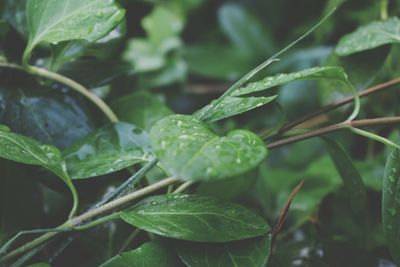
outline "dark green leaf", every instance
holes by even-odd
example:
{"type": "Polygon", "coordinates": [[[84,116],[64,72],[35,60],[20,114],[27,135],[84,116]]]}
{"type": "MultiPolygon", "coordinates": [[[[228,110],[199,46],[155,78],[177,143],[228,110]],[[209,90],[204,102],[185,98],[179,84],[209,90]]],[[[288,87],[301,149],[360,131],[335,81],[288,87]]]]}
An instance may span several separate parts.
{"type": "Polygon", "coordinates": [[[161,98],[156,95],[153,95],[145,91],[143,91],[124,96],[117,99],[113,102],[111,106],[113,110],[121,121],[124,121],[135,124],[141,127],[146,130],[150,130],[154,123],[163,118],[173,113],[164,103],[161,98]]]}
{"type": "Polygon", "coordinates": [[[30,35],[29,41],[26,49],[24,53],[24,62],[27,62],[32,51],[39,43],[44,42],[55,44],[64,41],[84,39],[90,42],[96,41],[112,30],[123,18],[125,12],[114,3],[114,0],[71,0],[63,1],[41,0],[28,0],[26,5],[28,24],[30,35]]]}
{"type": "Polygon", "coordinates": [[[76,143],[64,151],[64,155],[67,165],[68,171],[72,179],[83,179],[102,175],[120,170],[138,163],[149,161],[154,157],[150,150],[147,133],[133,124],[125,123],[117,123],[115,124],[110,124],[92,133],[76,143]]]}
{"type": "Polygon", "coordinates": [[[182,265],[175,253],[169,249],[163,244],[159,242],[147,242],[136,249],[128,252],[123,253],[112,258],[108,261],[101,265],[101,267],[161,267],[177,267],[182,265]]]}
{"type": "MultiPolygon", "coordinates": [[[[60,149],[64,149],[93,131],[94,127],[92,120],[85,106],[82,102],[69,92],[65,93],[50,87],[40,85],[35,82],[29,82],[26,75],[14,75],[14,73],[9,76],[19,82],[12,81],[11,84],[4,86],[5,81],[3,80],[3,87],[0,88],[0,123],[6,124],[15,132],[34,138],[42,143],[54,145],[60,149]]],[[[5,74],[2,78],[7,77],[5,74]]]]}
{"type": "Polygon", "coordinates": [[[36,141],[27,137],[11,132],[8,127],[0,124],[0,157],[21,163],[41,166],[51,171],[63,180],[70,189],[74,199],[74,208],[76,208],[78,199],[76,191],[66,170],[66,165],[62,158],[61,152],[55,147],[48,145],[43,145],[36,141]]]}
{"type": "Polygon", "coordinates": [[[271,247],[271,237],[269,234],[264,236],[240,241],[236,241],[222,244],[207,244],[183,242],[179,242],[176,249],[179,256],[188,267],[209,267],[224,266],[247,267],[262,267],[266,266],[269,256],[271,247]]]}
{"type": "Polygon", "coordinates": [[[391,252],[391,253],[397,264],[400,264],[400,253],[399,255],[400,247],[400,189],[400,150],[396,148],[389,157],[386,164],[385,169],[383,183],[382,208],[382,218],[383,226],[387,244],[391,252]]]}
{"type": "Polygon", "coordinates": [[[395,44],[400,42],[400,21],[397,17],[393,17],[388,19],[384,21],[376,21],[369,24],[365,26],[360,27],[358,30],[343,37],[336,48],[336,53],[341,56],[345,56],[362,51],[371,49],[387,44],[395,44]]]}
{"type": "Polygon", "coordinates": [[[26,1],[14,0],[3,0],[5,6],[3,12],[2,18],[13,26],[13,28],[17,30],[20,35],[27,39],[28,39],[28,33],[27,20],[25,11],[26,1]]]}
{"type": "Polygon", "coordinates": [[[351,199],[352,207],[357,212],[365,214],[367,202],[366,201],[366,188],[362,179],[358,171],[355,167],[350,157],[338,143],[331,139],[323,138],[323,139],[327,145],[328,151],[335,166],[340,176],[347,191],[348,191],[349,197],[351,199]]]}
{"type": "Polygon", "coordinates": [[[194,241],[209,242],[224,242],[245,239],[251,237],[259,236],[268,233],[271,229],[267,222],[257,214],[250,210],[242,206],[222,201],[214,198],[191,195],[185,195],[175,194],[150,197],[142,201],[132,208],[121,213],[121,218],[127,222],[141,229],[171,238],[194,241]]]}
{"type": "Polygon", "coordinates": [[[238,175],[256,167],[267,155],[267,151],[266,147],[260,138],[253,133],[245,130],[236,130],[232,131],[225,137],[220,137],[213,133],[205,123],[195,117],[186,115],[171,115],[161,120],[154,125],[150,132],[150,137],[152,148],[169,174],[177,178],[184,180],[207,180],[220,179],[233,176],[238,175]]]}
{"type": "Polygon", "coordinates": [[[51,265],[47,263],[34,263],[36,264],[32,264],[25,267],[51,267],[51,265]]]}

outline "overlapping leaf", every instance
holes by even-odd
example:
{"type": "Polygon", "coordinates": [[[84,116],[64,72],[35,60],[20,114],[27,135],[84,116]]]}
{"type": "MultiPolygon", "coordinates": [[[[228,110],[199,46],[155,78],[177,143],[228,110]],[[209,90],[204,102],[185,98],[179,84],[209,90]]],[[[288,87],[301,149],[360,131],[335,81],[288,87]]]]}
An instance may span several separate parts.
{"type": "Polygon", "coordinates": [[[171,115],[157,122],[151,129],[150,134],[151,146],[163,165],[170,175],[183,180],[212,180],[235,176],[256,167],[266,156],[267,150],[261,139],[254,133],[244,130],[235,130],[222,137],[217,136],[204,122],[192,116],[184,115],[171,115]]]}

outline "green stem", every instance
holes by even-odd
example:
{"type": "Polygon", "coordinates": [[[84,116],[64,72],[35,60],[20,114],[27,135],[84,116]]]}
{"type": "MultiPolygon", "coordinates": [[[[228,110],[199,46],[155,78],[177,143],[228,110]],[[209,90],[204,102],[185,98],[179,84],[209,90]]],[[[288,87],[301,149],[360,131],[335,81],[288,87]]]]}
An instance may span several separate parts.
{"type": "Polygon", "coordinates": [[[111,122],[118,122],[118,118],[108,105],[99,97],[82,85],[73,80],[69,78],[54,72],[41,68],[33,66],[29,66],[23,67],[19,65],[7,63],[0,63],[0,67],[10,68],[19,70],[24,71],[30,74],[34,75],[48,79],[61,83],[78,92],[87,98],[97,106],[107,117],[111,122]]]}
{"type": "Polygon", "coordinates": [[[380,142],[384,144],[392,147],[396,149],[400,149],[400,146],[389,140],[381,136],[356,128],[350,128],[350,130],[354,133],[362,136],[380,142]]]}
{"type": "MultiPolygon", "coordinates": [[[[90,210],[79,216],[70,219],[62,225],[54,229],[54,232],[49,232],[27,243],[22,246],[17,248],[11,252],[0,258],[0,263],[11,259],[21,254],[26,252],[48,240],[56,235],[61,231],[67,231],[75,227],[82,228],[81,224],[96,217],[107,213],[118,208],[120,208],[134,200],[156,191],[173,183],[177,182],[177,179],[171,177],[165,179],[122,197],[97,208],[90,210]]],[[[114,219],[113,215],[107,216],[106,220],[114,219]]],[[[99,220],[95,221],[94,226],[101,222],[101,217],[99,220]]]]}
{"type": "Polygon", "coordinates": [[[381,0],[380,5],[381,3],[380,8],[380,14],[381,20],[386,20],[388,17],[388,9],[389,1],[387,0],[381,0]]]}

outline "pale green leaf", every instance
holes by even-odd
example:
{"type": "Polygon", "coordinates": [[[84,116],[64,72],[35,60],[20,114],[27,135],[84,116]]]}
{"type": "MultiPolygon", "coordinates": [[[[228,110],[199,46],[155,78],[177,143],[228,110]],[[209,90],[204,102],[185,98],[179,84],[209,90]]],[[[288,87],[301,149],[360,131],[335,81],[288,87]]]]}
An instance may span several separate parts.
{"type": "Polygon", "coordinates": [[[242,206],[227,202],[214,198],[192,195],[172,194],[174,195],[163,195],[150,197],[145,199],[129,210],[122,212],[121,217],[122,219],[138,228],[163,236],[177,239],[206,242],[224,242],[244,239],[259,236],[268,233],[271,229],[267,222],[257,214],[250,210],[242,206]]]}
{"type": "Polygon", "coordinates": [[[29,41],[24,53],[24,61],[26,64],[32,51],[39,43],[44,42],[55,44],[64,41],[82,39],[93,42],[104,36],[109,32],[123,19],[125,11],[116,5],[114,0],[67,0],[63,1],[53,0],[28,0],[26,8],[30,36],[29,41]]]}
{"type": "Polygon", "coordinates": [[[149,161],[155,157],[151,154],[147,133],[140,128],[132,124],[125,123],[110,124],[92,133],[79,141],[63,152],[66,161],[68,170],[72,179],[82,179],[111,173],[120,170],[138,163],[149,161]]]}
{"type": "Polygon", "coordinates": [[[163,244],[159,242],[153,242],[155,241],[145,243],[138,248],[134,250],[117,255],[100,266],[103,267],[134,267],[132,266],[141,267],[177,267],[182,265],[174,251],[172,251],[163,244]]]}
{"type": "Polygon", "coordinates": [[[400,247],[400,189],[400,149],[395,149],[389,157],[387,161],[384,173],[383,185],[382,206],[382,221],[387,244],[391,252],[391,253],[397,264],[400,264],[400,253],[399,255],[400,247]]]}
{"type": "Polygon", "coordinates": [[[393,17],[383,21],[376,21],[369,24],[361,27],[354,32],[344,36],[340,41],[338,45],[335,50],[338,55],[343,56],[351,55],[351,54],[375,48],[383,45],[390,44],[396,44],[400,42],[400,21],[397,17],[393,17]]]}
{"type": "Polygon", "coordinates": [[[267,235],[250,239],[220,244],[186,242],[179,242],[177,245],[177,252],[182,261],[189,267],[213,267],[220,266],[249,267],[263,267],[267,265],[271,247],[271,235],[267,235]]]}
{"type": "Polygon", "coordinates": [[[235,130],[230,132],[227,136],[221,137],[212,132],[210,128],[202,121],[192,116],[186,115],[171,115],[157,122],[152,128],[150,132],[150,139],[152,148],[166,170],[170,175],[183,180],[212,180],[230,177],[243,173],[256,167],[267,155],[267,150],[265,145],[261,139],[254,133],[244,130],[235,130]]]}

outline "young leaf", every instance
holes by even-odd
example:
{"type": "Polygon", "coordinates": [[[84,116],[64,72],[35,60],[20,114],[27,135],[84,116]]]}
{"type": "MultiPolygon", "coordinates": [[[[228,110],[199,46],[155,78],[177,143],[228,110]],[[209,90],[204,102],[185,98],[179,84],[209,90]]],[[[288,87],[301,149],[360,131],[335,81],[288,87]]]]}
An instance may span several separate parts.
{"type": "Polygon", "coordinates": [[[224,242],[244,239],[262,235],[268,233],[271,229],[267,222],[257,214],[250,210],[242,206],[235,204],[222,201],[214,198],[191,195],[183,195],[175,194],[171,195],[154,196],[145,199],[129,210],[122,212],[121,218],[134,226],[156,234],[172,238],[185,240],[207,242],[224,242]]]}
{"type": "Polygon", "coordinates": [[[271,235],[269,234],[256,238],[220,244],[185,242],[178,242],[176,250],[181,259],[187,266],[194,267],[234,266],[237,267],[263,267],[267,264],[270,252],[271,240],[271,235]]]}
{"type": "Polygon", "coordinates": [[[387,244],[396,263],[400,265],[400,253],[399,255],[400,247],[400,223],[399,225],[400,219],[400,149],[395,149],[389,157],[386,164],[384,174],[383,184],[382,207],[382,219],[385,237],[386,237],[387,244]]]}
{"type": "Polygon", "coordinates": [[[323,139],[327,145],[328,151],[335,166],[339,174],[342,179],[343,183],[349,194],[350,200],[351,198],[352,208],[357,211],[365,214],[367,202],[366,197],[366,188],[362,179],[358,171],[353,164],[352,160],[349,156],[339,144],[333,140],[328,138],[323,138],[323,139]]]}
{"type": "Polygon", "coordinates": [[[74,213],[78,203],[78,198],[77,193],[66,170],[66,165],[62,158],[61,152],[55,147],[47,145],[43,145],[34,140],[27,137],[10,132],[8,127],[0,125],[0,157],[21,163],[41,166],[51,171],[63,180],[69,188],[72,194],[74,202],[74,205],[71,213],[74,213]]]}
{"type": "Polygon", "coordinates": [[[169,249],[162,243],[152,241],[154,242],[148,242],[142,245],[138,248],[134,250],[117,255],[101,265],[100,267],[129,267],[133,266],[148,267],[177,267],[183,265],[179,260],[175,253],[169,249]]]}
{"type": "Polygon", "coordinates": [[[148,137],[147,133],[133,124],[125,123],[118,123],[114,124],[110,124],[96,131],[74,144],[63,153],[67,164],[68,171],[72,179],[82,179],[111,173],[141,162],[146,162],[154,158],[150,151],[148,137]]]}
{"type": "Polygon", "coordinates": [[[349,55],[366,50],[372,49],[386,44],[395,44],[400,42],[400,21],[397,17],[393,17],[383,21],[376,21],[369,24],[365,26],[361,27],[354,32],[344,36],[340,41],[335,51],[338,55],[343,56],[349,55]]]}
{"type": "MultiPolygon", "coordinates": [[[[231,97],[243,97],[251,94],[269,89],[287,83],[300,80],[332,80],[341,82],[352,91],[351,92],[355,98],[355,105],[353,113],[350,115],[349,119],[353,119],[359,112],[359,98],[356,91],[349,81],[345,72],[339,67],[317,67],[313,68],[307,69],[298,72],[286,74],[278,74],[274,76],[267,77],[259,81],[250,83],[233,91],[226,96],[222,98],[222,102],[220,99],[216,100],[214,104],[213,103],[196,112],[194,115],[202,119],[207,121],[214,117],[217,114],[221,112],[221,109],[224,109],[225,101],[231,97]]],[[[246,111],[258,106],[252,106],[245,110],[246,111]]],[[[240,106],[236,108],[240,110],[240,106]]],[[[233,114],[235,111],[231,111],[233,114]]]]}
{"type": "Polygon", "coordinates": [[[125,11],[117,6],[113,0],[68,0],[64,1],[44,0],[28,0],[26,8],[30,36],[28,44],[24,52],[23,61],[27,64],[32,51],[39,43],[44,42],[55,44],[64,41],[82,39],[93,42],[101,38],[109,32],[123,19],[125,11]]]}
{"type": "Polygon", "coordinates": [[[212,180],[235,176],[254,168],[267,156],[267,150],[261,139],[253,133],[245,130],[237,130],[231,131],[226,137],[220,137],[213,133],[205,123],[195,117],[186,115],[171,115],[157,122],[152,128],[150,132],[150,139],[152,147],[154,151],[169,174],[179,179],[186,180],[212,180]]]}
{"type": "Polygon", "coordinates": [[[166,116],[173,114],[173,113],[164,103],[158,96],[149,93],[145,91],[143,91],[124,96],[117,99],[113,102],[111,106],[113,110],[121,121],[124,121],[135,124],[142,128],[146,130],[150,130],[154,123],[166,116]]]}

